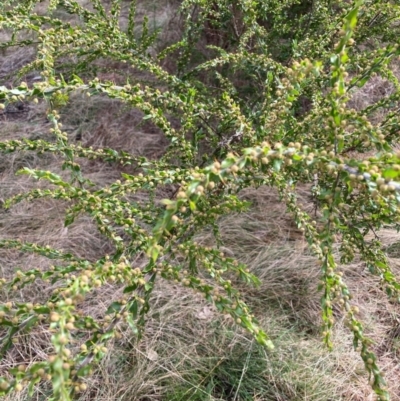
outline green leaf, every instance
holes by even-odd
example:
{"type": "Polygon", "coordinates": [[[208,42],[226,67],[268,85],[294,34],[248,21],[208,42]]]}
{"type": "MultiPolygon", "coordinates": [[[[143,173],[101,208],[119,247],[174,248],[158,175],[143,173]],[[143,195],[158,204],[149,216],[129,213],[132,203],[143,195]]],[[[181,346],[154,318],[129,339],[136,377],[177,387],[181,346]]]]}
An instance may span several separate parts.
{"type": "Polygon", "coordinates": [[[149,255],[153,262],[156,262],[157,259],[159,254],[159,250],[156,244],[153,244],[148,250],[147,254],[149,255]]]}
{"type": "Polygon", "coordinates": [[[382,174],[385,179],[394,179],[398,177],[400,172],[394,169],[390,168],[389,169],[385,169],[382,174]]]}
{"type": "Polygon", "coordinates": [[[31,316],[27,322],[25,323],[24,327],[24,331],[27,331],[33,326],[37,323],[38,319],[38,317],[36,316],[31,316]]]}
{"type": "Polygon", "coordinates": [[[122,304],[119,302],[114,302],[110,304],[106,312],[106,314],[108,314],[115,313],[120,311],[122,307],[122,304]]]}
{"type": "Polygon", "coordinates": [[[189,207],[191,211],[195,211],[196,209],[196,204],[193,200],[189,200],[189,207]]]}
{"type": "Polygon", "coordinates": [[[273,169],[277,172],[279,172],[281,168],[283,161],[282,159],[274,159],[273,162],[273,169]]]}
{"type": "Polygon", "coordinates": [[[133,284],[131,285],[130,285],[124,288],[123,293],[130,293],[136,290],[138,286],[136,285],[138,284],[133,284]]]}
{"type": "Polygon", "coordinates": [[[75,219],[75,215],[71,213],[69,214],[67,214],[65,219],[64,222],[64,227],[67,227],[73,223],[75,219]]]}
{"type": "Polygon", "coordinates": [[[192,254],[189,258],[189,268],[192,274],[197,274],[198,272],[197,268],[196,257],[193,255],[192,254]]]}
{"type": "Polygon", "coordinates": [[[359,6],[360,2],[358,2],[358,3],[348,14],[346,18],[346,19],[349,23],[351,29],[355,28],[355,27],[357,23],[357,18],[359,6]]]}

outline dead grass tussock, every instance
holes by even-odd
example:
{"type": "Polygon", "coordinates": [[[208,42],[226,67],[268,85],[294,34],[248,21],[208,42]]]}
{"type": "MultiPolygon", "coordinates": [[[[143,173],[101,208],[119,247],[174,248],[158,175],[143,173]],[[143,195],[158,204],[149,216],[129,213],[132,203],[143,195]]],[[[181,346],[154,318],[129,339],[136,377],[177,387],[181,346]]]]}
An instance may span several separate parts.
{"type": "MultiPolygon", "coordinates": [[[[362,110],[369,106],[374,104],[384,98],[390,95],[394,92],[394,86],[391,82],[386,79],[378,75],[371,78],[362,88],[358,88],[354,90],[351,99],[348,104],[348,106],[357,110],[362,110]]],[[[380,112],[384,113],[384,109],[380,112]]],[[[377,119],[380,116],[376,116],[377,119]]]]}
{"type": "Polygon", "coordinates": [[[89,98],[88,97],[77,94],[71,98],[71,103],[62,110],[61,113],[65,128],[70,135],[70,139],[81,141],[82,145],[86,147],[92,146],[95,149],[107,147],[112,148],[119,151],[124,150],[136,156],[145,156],[151,158],[156,158],[162,155],[167,145],[167,142],[162,132],[151,123],[143,120],[143,113],[135,109],[129,108],[117,101],[99,96],[89,98]]]}
{"type": "MultiPolygon", "coordinates": [[[[3,53],[0,59],[0,81],[2,85],[7,84],[11,84],[11,80],[10,78],[12,73],[20,69],[25,65],[34,59],[35,53],[35,49],[31,48],[18,48],[11,50],[2,50],[3,53]]],[[[32,77],[35,75],[33,73],[32,77]]]]}
{"type": "MultiPolygon", "coordinates": [[[[395,92],[395,85],[386,78],[379,75],[377,75],[370,78],[362,88],[354,88],[350,93],[350,100],[347,104],[348,108],[358,110],[363,110],[370,106],[375,104],[380,101],[383,100],[391,95],[395,92]]],[[[369,116],[369,119],[374,125],[378,125],[383,122],[387,114],[388,110],[380,108],[369,116]]],[[[400,79],[400,61],[395,59],[390,65],[390,68],[395,78],[400,79]]]]}
{"type": "MultiPolygon", "coordinates": [[[[264,324],[274,337],[279,347],[274,353],[266,354],[238,329],[212,311],[204,313],[206,306],[202,300],[185,289],[160,282],[153,299],[155,305],[148,321],[144,339],[138,344],[127,331],[122,331],[123,338],[116,342],[101,367],[87,382],[89,389],[79,400],[182,400],[186,399],[207,400],[223,400],[234,399],[235,393],[239,399],[286,400],[329,400],[333,394],[337,400],[341,395],[334,389],[339,376],[333,377],[335,358],[326,355],[326,351],[317,339],[304,340],[299,333],[282,325],[282,319],[271,310],[265,311],[264,324]]],[[[348,372],[338,372],[341,381],[348,372]]]]}
{"type": "MultiPolygon", "coordinates": [[[[305,244],[300,232],[292,226],[291,221],[277,195],[267,188],[261,188],[243,194],[243,198],[252,201],[253,206],[245,213],[228,217],[220,222],[225,251],[228,255],[237,257],[249,266],[250,270],[261,279],[261,285],[257,288],[241,288],[242,293],[258,316],[264,316],[266,312],[266,305],[282,312],[287,325],[310,339],[317,340],[319,336],[320,318],[320,294],[317,290],[320,273],[316,260],[305,251],[305,244]]],[[[375,342],[375,349],[379,357],[380,365],[384,369],[390,389],[394,397],[400,396],[397,380],[398,375],[400,323],[398,319],[399,306],[390,301],[383,290],[379,290],[379,279],[371,275],[363,263],[356,260],[353,263],[339,267],[344,273],[344,278],[353,296],[353,304],[359,306],[361,318],[369,337],[375,342]]],[[[364,375],[360,375],[362,371],[362,361],[352,347],[352,340],[340,322],[342,318],[338,309],[336,318],[339,322],[334,335],[336,371],[345,371],[348,379],[337,383],[344,400],[364,400],[371,396],[370,388],[364,375]]],[[[382,242],[387,246],[391,253],[390,263],[396,276],[400,278],[400,262],[398,249],[400,234],[388,229],[383,229],[378,234],[382,242]]],[[[212,240],[210,235],[205,235],[197,240],[208,245],[212,240]]],[[[311,203],[306,204],[304,198],[303,203],[306,208],[312,207],[311,203]]],[[[311,352],[316,352],[313,344],[311,352]]]]}

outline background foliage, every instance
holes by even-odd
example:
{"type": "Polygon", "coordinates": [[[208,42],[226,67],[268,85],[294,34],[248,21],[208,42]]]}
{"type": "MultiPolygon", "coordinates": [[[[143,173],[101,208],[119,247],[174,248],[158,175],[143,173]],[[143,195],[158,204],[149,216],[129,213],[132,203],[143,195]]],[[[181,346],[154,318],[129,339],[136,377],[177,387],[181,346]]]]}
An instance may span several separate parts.
{"type": "Polygon", "coordinates": [[[400,193],[400,155],[396,148],[399,126],[399,83],[392,66],[399,54],[398,33],[399,5],[397,1],[247,1],[183,1],[180,6],[182,28],[179,37],[158,42],[159,31],[146,15],[138,26],[135,2],[91,0],[88,5],[66,0],[54,0],[43,6],[36,1],[7,1],[2,2],[0,24],[7,37],[0,46],[6,50],[15,47],[34,49],[34,56],[10,74],[13,84],[0,87],[0,105],[7,111],[27,102],[45,103],[50,135],[42,139],[13,139],[0,141],[0,151],[6,155],[21,151],[56,155],[63,168],[58,172],[22,166],[18,173],[39,181],[37,187],[5,199],[4,209],[12,209],[25,202],[36,203],[44,199],[58,199],[65,211],[64,227],[71,227],[86,214],[110,244],[101,257],[87,258],[50,246],[7,238],[0,240],[0,247],[44,256],[53,262],[45,269],[24,267],[2,277],[2,290],[11,300],[0,305],[1,343],[2,358],[21,345],[15,337],[47,326],[51,348],[46,359],[8,366],[0,383],[2,395],[21,389],[27,381],[32,392],[51,383],[52,400],[69,400],[86,389],[85,378],[93,372],[93,367],[108,354],[108,345],[119,338],[128,325],[139,339],[151,306],[151,294],[159,277],[201,293],[218,311],[249,332],[260,345],[272,350],[274,346],[267,327],[261,327],[235,285],[238,278],[249,284],[262,284],[243,262],[228,253],[219,224],[222,217],[247,211],[249,203],[239,195],[249,188],[274,187],[319,264],[324,343],[332,348],[331,333],[336,319],[343,317],[370,378],[370,384],[381,401],[390,397],[373,348],[340,267],[359,259],[378,280],[392,302],[399,302],[399,286],[379,236],[379,229],[398,229],[400,193]],[[161,154],[145,156],[104,146],[84,146],[63,129],[63,116],[68,116],[71,99],[76,95],[101,99],[110,98],[141,113],[143,121],[161,132],[165,146],[161,154]],[[352,107],[352,94],[378,76],[390,82],[392,92],[364,108],[352,107]],[[84,313],[80,306],[112,283],[124,287],[120,298],[109,302],[103,313],[84,313]],[[107,185],[89,179],[83,166],[88,161],[119,165],[120,177],[107,185]],[[33,303],[29,297],[45,283],[52,284],[49,296],[33,303]],[[209,228],[215,238],[209,245],[196,241],[196,234],[209,228]],[[313,205],[309,211],[297,199],[305,191],[313,205]],[[60,16],[71,15],[67,22],[60,16]]]}

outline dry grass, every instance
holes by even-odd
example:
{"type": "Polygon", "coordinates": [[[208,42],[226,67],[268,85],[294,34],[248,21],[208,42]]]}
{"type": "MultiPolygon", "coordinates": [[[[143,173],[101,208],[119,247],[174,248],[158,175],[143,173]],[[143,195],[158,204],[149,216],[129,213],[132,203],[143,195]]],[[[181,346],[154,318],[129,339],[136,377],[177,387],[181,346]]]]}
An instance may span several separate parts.
{"type": "MultiPolygon", "coordinates": [[[[386,98],[395,92],[395,85],[387,79],[379,75],[377,75],[370,78],[362,88],[354,88],[351,92],[351,98],[347,105],[349,108],[357,110],[362,110],[386,98]]],[[[379,125],[384,119],[388,111],[383,108],[380,108],[369,116],[370,121],[375,125],[379,125]]],[[[396,78],[400,80],[400,64],[398,60],[394,60],[390,66],[391,70],[396,78]]]]}

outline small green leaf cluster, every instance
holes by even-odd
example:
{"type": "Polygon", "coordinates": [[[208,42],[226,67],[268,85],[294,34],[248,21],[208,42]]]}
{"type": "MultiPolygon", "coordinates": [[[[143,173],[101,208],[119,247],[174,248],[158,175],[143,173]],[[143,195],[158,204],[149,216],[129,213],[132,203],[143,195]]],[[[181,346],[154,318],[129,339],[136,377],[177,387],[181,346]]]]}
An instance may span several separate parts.
{"type": "Polygon", "coordinates": [[[45,198],[60,199],[65,207],[65,226],[73,224],[80,214],[88,215],[113,246],[113,252],[91,262],[64,251],[11,239],[0,241],[0,247],[41,255],[54,261],[49,269],[18,270],[13,277],[1,278],[2,288],[12,292],[44,282],[54,284],[52,296],[41,303],[15,302],[0,304],[1,358],[19,344],[15,334],[28,333],[40,325],[50,329],[52,352],[44,361],[12,367],[0,381],[0,395],[21,390],[26,381],[31,389],[50,381],[54,400],[69,400],[87,388],[84,379],[107,352],[107,344],[119,338],[127,326],[139,337],[151,305],[151,292],[158,277],[193,289],[254,336],[263,347],[272,348],[273,343],[232,284],[232,273],[251,285],[259,282],[242,263],[220,251],[217,220],[231,212],[242,212],[249,206],[238,197],[242,189],[266,185],[276,189],[320,264],[324,342],[331,348],[331,331],[338,313],[344,316],[380,401],[390,399],[384,380],[350,292],[339,266],[359,257],[382,284],[392,301],[399,301],[400,284],[392,272],[376,232],[383,227],[397,228],[400,220],[400,154],[393,149],[399,136],[400,83],[392,70],[392,64],[400,54],[398,39],[400,5],[392,1],[317,1],[184,0],[180,8],[185,21],[181,39],[152,56],[149,49],[156,49],[157,32],[150,32],[146,18],[140,28],[135,25],[136,1],[130,0],[127,28],[120,28],[121,0],[113,0],[107,9],[100,0],[91,0],[90,10],[72,0],[52,0],[45,13],[35,13],[36,0],[23,1],[5,0],[0,7],[0,26],[12,39],[0,44],[1,48],[36,46],[36,57],[13,75],[15,87],[0,86],[0,107],[4,109],[16,102],[46,102],[52,140],[22,138],[0,142],[0,153],[31,151],[57,155],[62,162],[63,175],[25,167],[19,172],[47,184],[8,199],[4,206],[11,209],[15,204],[45,198]],[[126,151],[87,148],[72,142],[62,128],[61,110],[75,93],[114,99],[141,112],[166,138],[169,146],[157,161],[135,156],[126,151]],[[82,173],[81,159],[97,160],[129,167],[130,173],[121,173],[121,179],[99,188],[82,173]],[[110,304],[103,316],[84,315],[79,307],[90,294],[109,284],[122,286],[122,298],[110,304]],[[389,81],[393,92],[361,110],[352,107],[352,95],[378,76],[389,81]],[[98,79],[98,64],[104,60],[117,61],[130,72],[127,79],[122,68],[117,72],[126,79],[126,85],[98,79]],[[310,184],[316,212],[313,217],[297,202],[297,188],[310,184]],[[195,243],[196,233],[210,226],[216,236],[215,248],[195,243]],[[43,81],[29,84],[20,81],[29,71],[39,71],[43,81]],[[60,8],[76,19],[67,23],[52,14],[60,8]],[[163,68],[165,59],[176,64],[175,74],[163,68]],[[160,199],[161,190],[173,188],[170,198],[160,199]],[[384,116],[377,123],[376,112],[384,116]]]}

